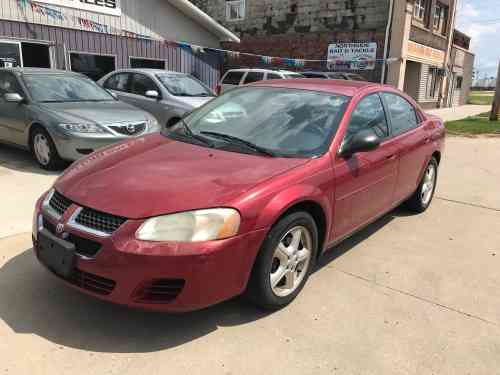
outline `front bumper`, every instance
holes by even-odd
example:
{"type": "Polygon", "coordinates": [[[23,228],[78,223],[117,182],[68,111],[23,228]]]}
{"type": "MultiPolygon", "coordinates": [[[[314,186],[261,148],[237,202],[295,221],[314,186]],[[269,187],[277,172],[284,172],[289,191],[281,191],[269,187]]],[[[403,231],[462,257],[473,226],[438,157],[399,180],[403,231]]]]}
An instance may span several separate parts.
{"type": "MultiPolygon", "coordinates": [[[[182,312],[200,309],[231,298],[240,294],[245,290],[255,258],[267,232],[263,230],[256,231],[225,240],[200,243],[153,243],[135,240],[135,232],[142,222],[129,220],[116,232],[110,237],[102,238],[86,233],[66,225],[65,233],[100,243],[101,248],[93,258],[77,256],[75,276],[64,281],[71,286],[85,293],[110,302],[136,308],[169,312],[182,312]],[[164,299],[158,300],[158,296],[144,292],[154,290],[160,293],[170,292],[168,300],[164,299]]],[[[40,214],[40,201],[35,212],[34,229],[34,249],[38,258],[38,218],[40,214]]],[[[57,221],[42,213],[45,221],[53,226],[58,225],[57,221]]]]}
{"type": "Polygon", "coordinates": [[[74,161],[79,159],[99,149],[118,142],[132,139],[128,137],[108,136],[104,137],[87,137],[64,135],[58,135],[53,137],[57,150],[61,158],[65,160],[74,161]]]}

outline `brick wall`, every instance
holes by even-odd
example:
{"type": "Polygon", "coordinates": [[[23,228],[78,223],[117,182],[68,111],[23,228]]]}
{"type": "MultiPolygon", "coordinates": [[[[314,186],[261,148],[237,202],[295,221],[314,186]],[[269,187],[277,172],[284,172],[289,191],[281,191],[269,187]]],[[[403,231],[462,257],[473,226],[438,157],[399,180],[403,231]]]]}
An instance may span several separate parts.
{"type": "MultiPolygon", "coordinates": [[[[384,41],[387,22],[389,0],[246,0],[245,19],[241,21],[226,21],[226,0],[190,0],[220,23],[240,36],[241,44],[226,43],[224,47],[234,50],[272,56],[314,59],[326,59],[328,45],[335,42],[356,41],[376,41],[378,45],[378,58],[383,58],[384,41]]],[[[265,66],[255,58],[242,58],[237,61],[226,61],[226,68],[246,66],[252,67],[265,66]]],[[[380,65],[374,72],[362,72],[369,80],[378,80],[380,76],[380,65]]],[[[326,68],[315,64],[309,64],[306,68],[326,68]]]]}

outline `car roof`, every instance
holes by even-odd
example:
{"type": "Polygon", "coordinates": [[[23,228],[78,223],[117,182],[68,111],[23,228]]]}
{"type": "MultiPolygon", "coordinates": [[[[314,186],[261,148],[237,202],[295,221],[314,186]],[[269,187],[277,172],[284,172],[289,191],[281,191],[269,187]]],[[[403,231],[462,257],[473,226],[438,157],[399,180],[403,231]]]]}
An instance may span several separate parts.
{"type": "Polygon", "coordinates": [[[373,87],[386,88],[390,86],[370,82],[358,81],[338,80],[312,79],[308,79],[306,78],[302,79],[275,80],[261,81],[251,84],[250,86],[262,86],[282,88],[302,89],[304,90],[317,91],[348,96],[352,97],[362,90],[373,87]]]}
{"type": "Polygon", "coordinates": [[[189,75],[186,73],[174,71],[171,71],[163,69],[145,68],[127,68],[125,69],[119,69],[112,72],[112,73],[125,72],[139,72],[147,74],[152,74],[165,73],[172,74],[185,75],[189,75]]]}
{"type": "Polygon", "coordinates": [[[13,68],[0,68],[0,71],[8,71],[23,74],[63,74],[82,75],[79,73],[66,70],[61,70],[45,68],[27,68],[15,67],[13,68]]]}
{"type": "Polygon", "coordinates": [[[240,68],[236,69],[230,69],[226,72],[264,72],[273,73],[292,74],[301,74],[300,72],[296,72],[292,71],[277,69],[254,68],[253,68],[240,68]]]}

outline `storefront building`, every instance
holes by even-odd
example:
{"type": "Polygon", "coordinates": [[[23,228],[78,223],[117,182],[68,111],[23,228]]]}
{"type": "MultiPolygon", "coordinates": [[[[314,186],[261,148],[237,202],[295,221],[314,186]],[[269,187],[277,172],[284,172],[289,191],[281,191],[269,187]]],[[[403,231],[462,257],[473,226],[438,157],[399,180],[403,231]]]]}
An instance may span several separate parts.
{"type": "Polygon", "coordinates": [[[71,70],[83,73],[96,80],[111,71],[122,68],[137,67],[168,69],[192,74],[214,88],[220,76],[221,58],[210,51],[202,53],[194,53],[171,42],[179,41],[202,46],[218,48],[225,41],[239,42],[238,38],[186,0],[153,0],[144,2],[133,0],[102,0],[97,1],[81,0],[39,0],[35,2],[28,0],[0,0],[0,66],[40,67],[71,70]]]}

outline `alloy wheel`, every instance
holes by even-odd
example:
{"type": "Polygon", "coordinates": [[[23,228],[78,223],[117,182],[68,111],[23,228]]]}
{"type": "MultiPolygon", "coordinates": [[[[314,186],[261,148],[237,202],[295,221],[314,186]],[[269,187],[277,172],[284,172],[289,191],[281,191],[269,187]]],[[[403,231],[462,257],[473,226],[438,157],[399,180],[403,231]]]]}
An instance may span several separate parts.
{"type": "Polygon", "coordinates": [[[44,134],[39,133],[34,136],[33,146],[34,152],[37,159],[41,164],[45,166],[50,163],[50,147],[49,142],[47,138],[44,134]]]}
{"type": "Polygon", "coordinates": [[[426,206],[430,203],[433,194],[436,181],[436,168],[434,164],[430,163],[425,173],[423,182],[421,190],[421,200],[423,205],[426,206]]]}
{"type": "Polygon", "coordinates": [[[293,293],[301,284],[307,274],[312,252],[312,238],[308,229],[302,226],[298,226],[291,229],[283,236],[275,250],[273,255],[270,276],[271,289],[276,296],[285,297],[293,293]]]}

